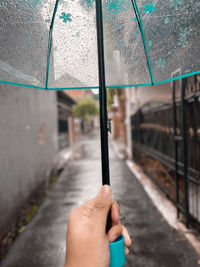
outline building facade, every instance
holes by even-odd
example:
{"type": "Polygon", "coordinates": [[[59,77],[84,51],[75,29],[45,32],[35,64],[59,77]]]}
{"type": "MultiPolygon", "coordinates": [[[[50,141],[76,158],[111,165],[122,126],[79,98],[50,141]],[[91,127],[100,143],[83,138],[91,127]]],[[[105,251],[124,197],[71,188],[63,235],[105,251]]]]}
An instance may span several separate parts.
{"type": "Polygon", "coordinates": [[[57,92],[57,96],[58,116],[58,126],[59,146],[59,150],[61,150],[71,145],[75,139],[74,132],[74,128],[73,111],[72,106],[76,103],[67,93],[60,91],[61,92],[57,92]]]}
{"type": "Polygon", "coordinates": [[[58,150],[57,109],[57,103],[56,92],[50,91],[44,91],[27,88],[8,85],[0,85],[0,174],[0,236],[6,231],[7,227],[13,220],[16,216],[20,208],[30,195],[35,190],[50,176],[53,169],[55,156],[58,150]]]}

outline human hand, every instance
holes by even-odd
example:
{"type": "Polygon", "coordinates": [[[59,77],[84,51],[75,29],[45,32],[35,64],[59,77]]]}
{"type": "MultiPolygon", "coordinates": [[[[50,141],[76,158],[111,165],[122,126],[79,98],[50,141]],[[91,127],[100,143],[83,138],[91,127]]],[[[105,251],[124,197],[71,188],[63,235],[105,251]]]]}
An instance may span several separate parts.
{"type": "Polygon", "coordinates": [[[114,242],[116,238],[122,234],[124,237],[125,247],[125,253],[128,254],[129,252],[128,247],[132,246],[131,245],[131,240],[128,232],[126,228],[120,224],[119,217],[119,206],[116,202],[112,200],[112,192],[110,186],[104,185],[101,189],[96,197],[90,200],[81,206],[80,206],[75,209],[70,213],[68,222],[67,239],[66,260],[65,267],[109,267],[110,259],[109,242],[114,242]],[[106,233],[106,226],[108,213],[111,208],[111,212],[112,226],[107,235],[106,233]]]}

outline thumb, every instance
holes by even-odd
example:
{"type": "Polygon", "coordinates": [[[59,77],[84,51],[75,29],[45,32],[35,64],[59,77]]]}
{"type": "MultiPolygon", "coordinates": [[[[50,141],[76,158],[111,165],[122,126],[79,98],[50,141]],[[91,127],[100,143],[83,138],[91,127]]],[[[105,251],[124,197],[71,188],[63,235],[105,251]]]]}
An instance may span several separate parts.
{"type": "Polygon", "coordinates": [[[94,207],[93,211],[92,216],[95,221],[96,225],[99,225],[99,227],[104,227],[101,229],[105,230],[107,219],[108,213],[110,209],[112,202],[112,191],[110,186],[106,185],[104,185],[99,192],[95,200],[94,207]]]}

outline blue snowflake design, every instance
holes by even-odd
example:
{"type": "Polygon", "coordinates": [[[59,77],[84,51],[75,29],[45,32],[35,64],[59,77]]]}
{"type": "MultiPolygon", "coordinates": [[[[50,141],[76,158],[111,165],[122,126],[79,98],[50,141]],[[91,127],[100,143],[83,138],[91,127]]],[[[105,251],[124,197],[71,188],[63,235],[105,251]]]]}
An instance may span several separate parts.
{"type": "Polygon", "coordinates": [[[41,62],[37,61],[35,64],[36,69],[37,68],[40,68],[41,70],[42,65],[41,67],[41,62]]]}
{"type": "Polygon", "coordinates": [[[140,29],[138,28],[135,30],[130,34],[129,41],[130,44],[134,42],[138,37],[139,39],[139,37],[141,34],[140,29]]]}
{"type": "Polygon", "coordinates": [[[178,45],[184,47],[188,44],[189,40],[188,41],[190,34],[190,32],[188,28],[184,28],[186,29],[182,29],[179,35],[178,41],[178,45]]]}
{"type": "Polygon", "coordinates": [[[96,0],[81,0],[81,5],[85,8],[89,8],[93,7],[93,5],[95,1],[96,0]]]}
{"type": "Polygon", "coordinates": [[[36,7],[36,6],[40,4],[41,0],[33,0],[33,2],[32,6],[36,7]]]}
{"type": "Polygon", "coordinates": [[[116,22],[113,26],[113,28],[115,31],[123,29],[124,25],[124,23],[123,22],[119,20],[119,21],[116,22]]]}
{"type": "MultiPolygon", "coordinates": [[[[67,5],[67,1],[65,0],[60,0],[59,3],[62,4],[67,5]]],[[[55,6],[55,3],[52,4],[55,6]]]]}
{"type": "Polygon", "coordinates": [[[170,20],[167,16],[164,21],[165,24],[167,24],[171,21],[170,20]]]}
{"type": "Polygon", "coordinates": [[[160,58],[155,62],[156,64],[156,68],[160,68],[158,69],[162,68],[163,69],[164,68],[166,64],[166,60],[161,58],[160,58]]]}
{"type": "Polygon", "coordinates": [[[32,39],[30,35],[23,35],[25,36],[21,36],[23,37],[21,38],[23,43],[24,43],[28,44],[32,42],[32,39]]]}
{"type": "Polygon", "coordinates": [[[183,5],[183,1],[181,0],[170,0],[170,4],[169,7],[173,9],[178,10],[180,5],[181,7],[183,5]]]}
{"type": "Polygon", "coordinates": [[[104,8],[110,13],[117,14],[121,12],[127,11],[130,7],[131,5],[129,4],[131,3],[126,0],[108,0],[108,1],[104,3],[104,8]]]}
{"type": "Polygon", "coordinates": [[[119,49],[123,49],[121,48],[125,45],[124,44],[123,40],[118,40],[116,43],[116,48],[119,49]]]}
{"type": "Polygon", "coordinates": [[[148,43],[149,47],[152,47],[153,43],[151,39],[148,43]]]}
{"type": "Polygon", "coordinates": [[[145,3],[144,8],[144,12],[149,14],[152,15],[153,11],[156,11],[156,8],[154,4],[152,3],[148,4],[150,5],[146,5],[145,3]]]}
{"type": "Polygon", "coordinates": [[[134,34],[135,38],[138,38],[139,37],[141,33],[139,28],[137,28],[134,34]]]}
{"type": "Polygon", "coordinates": [[[36,12],[32,12],[32,14],[24,14],[24,16],[23,16],[27,23],[34,23],[36,19],[37,20],[38,20],[37,13],[36,12]]]}
{"type": "Polygon", "coordinates": [[[8,2],[8,0],[1,0],[0,5],[2,7],[6,7],[6,6],[8,2]]]}
{"type": "Polygon", "coordinates": [[[47,19],[45,19],[45,23],[50,23],[51,21],[51,19],[49,18],[47,19]]]}
{"type": "Polygon", "coordinates": [[[139,64],[139,60],[134,60],[133,64],[136,68],[139,64]]]}
{"type": "Polygon", "coordinates": [[[61,16],[58,17],[62,20],[63,20],[64,24],[65,23],[69,22],[67,21],[71,22],[72,21],[71,16],[71,14],[69,13],[62,12],[61,16]]]}

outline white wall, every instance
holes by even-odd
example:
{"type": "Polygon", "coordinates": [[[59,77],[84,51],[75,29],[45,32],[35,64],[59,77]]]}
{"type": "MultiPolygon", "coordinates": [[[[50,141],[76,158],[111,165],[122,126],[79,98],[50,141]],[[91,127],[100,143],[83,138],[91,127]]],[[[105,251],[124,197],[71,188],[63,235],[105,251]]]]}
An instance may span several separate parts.
{"type": "Polygon", "coordinates": [[[45,91],[28,88],[0,84],[0,89],[0,219],[0,234],[3,233],[7,225],[11,222],[17,210],[26,199],[50,173],[54,159],[58,149],[57,122],[57,107],[56,92],[52,91],[45,91]]]}

